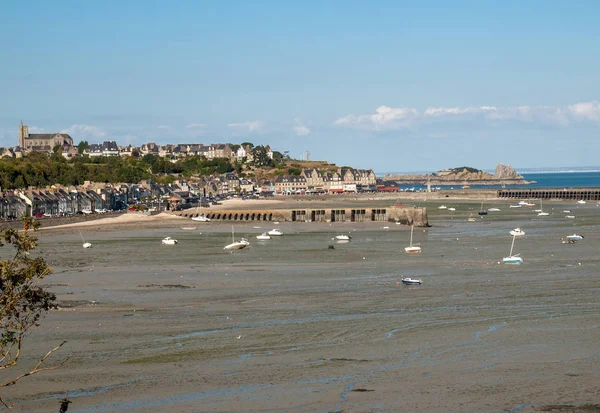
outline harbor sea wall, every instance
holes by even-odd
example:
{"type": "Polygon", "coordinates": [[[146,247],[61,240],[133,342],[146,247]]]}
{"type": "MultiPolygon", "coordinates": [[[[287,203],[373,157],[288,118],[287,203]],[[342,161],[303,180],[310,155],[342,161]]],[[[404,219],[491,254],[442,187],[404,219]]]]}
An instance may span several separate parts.
{"type": "Polygon", "coordinates": [[[420,207],[390,206],[386,207],[312,208],[268,209],[226,209],[212,211],[208,209],[200,211],[186,211],[176,212],[175,215],[190,218],[196,217],[203,213],[207,217],[214,221],[241,221],[294,222],[325,222],[329,223],[342,222],[399,222],[403,224],[421,227],[429,226],[426,208],[420,207]]]}

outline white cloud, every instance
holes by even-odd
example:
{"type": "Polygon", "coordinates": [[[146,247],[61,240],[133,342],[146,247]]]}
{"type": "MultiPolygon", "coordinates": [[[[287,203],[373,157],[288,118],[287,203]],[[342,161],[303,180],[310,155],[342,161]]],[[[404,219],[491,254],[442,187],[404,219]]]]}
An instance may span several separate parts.
{"type": "Polygon", "coordinates": [[[197,129],[204,128],[208,125],[201,123],[190,123],[192,124],[188,124],[184,127],[187,129],[197,129]]]}
{"type": "Polygon", "coordinates": [[[596,101],[587,102],[577,103],[569,106],[568,110],[573,117],[577,119],[596,121],[600,121],[600,102],[596,101]]]}
{"type": "Polygon", "coordinates": [[[238,123],[231,123],[227,124],[228,127],[240,132],[261,132],[264,126],[263,122],[257,120],[253,121],[238,123]]]}
{"type": "Polygon", "coordinates": [[[74,124],[68,128],[61,130],[61,133],[66,133],[70,135],[74,140],[78,140],[92,138],[101,138],[106,136],[108,134],[103,130],[95,126],[82,124],[74,124]]]}
{"type": "Polygon", "coordinates": [[[376,129],[400,127],[405,127],[409,126],[412,120],[418,116],[418,111],[413,108],[394,108],[383,105],[376,109],[375,113],[362,115],[348,115],[337,119],[334,123],[335,125],[360,126],[360,125],[373,127],[376,129]]]}
{"type": "Polygon", "coordinates": [[[42,133],[46,130],[45,129],[40,127],[34,126],[28,126],[28,132],[31,133],[35,134],[38,133],[42,133]]]}
{"type": "Polygon", "coordinates": [[[311,130],[303,124],[299,118],[295,118],[294,121],[295,121],[295,125],[293,129],[295,134],[298,136],[305,136],[311,133],[311,130]]]}
{"type": "Polygon", "coordinates": [[[468,107],[464,108],[456,107],[451,108],[435,107],[427,108],[424,113],[425,116],[433,116],[454,115],[477,114],[482,114],[493,113],[497,111],[497,108],[493,106],[482,106],[480,107],[468,107]]]}
{"type": "Polygon", "coordinates": [[[429,107],[421,113],[413,108],[394,108],[387,106],[381,106],[372,114],[357,115],[351,114],[337,119],[334,124],[339,126],[354,127],[365,127],[373,130],[396,129],[406,128],[415,124],[422,125],[441,122],[452,119],[459,119],[467,121],[485,121],[494,124],[501,122],[521,122],[544,125],[566,126],[576,122],[587,121],[600,122],[600,102],[596,101],[578,103],[565,107],[541,106],[524,106],[502,107],[492,106],[454,107],[429,107]]]}

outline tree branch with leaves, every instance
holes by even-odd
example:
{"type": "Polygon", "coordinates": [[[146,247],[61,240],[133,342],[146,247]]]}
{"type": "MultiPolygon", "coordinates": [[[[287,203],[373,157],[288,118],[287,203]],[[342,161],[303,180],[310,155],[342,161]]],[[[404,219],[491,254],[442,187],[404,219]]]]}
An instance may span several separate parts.
{"type": "MultiPolygon", "coordinates": [[[[45,290],[37,283],[51,273],[51,269],[42,257],[31,258],[30,253],[37,245],[37,239],[31,234],[39,227],[39,223],[35,222],[30,218],[25,218],[23,231],[8,229],[0,233],[0,247],[14,247],[14,255],[12,259],[0,260],[0,324],[2,329],[0,336],[0,375],[6,376],[8,369],[16,366],[21,356],[23,341],[27,332],[31,329],[38,326],[42,317],[52,309],[56,307],[56,296],[52,293],[45,290]]],[[[0,388],[12,386],[24,378],[41,372],[60,368],[69,358],[69,356],[52,365],[48,366],[47,362],[50,356],[64,345],[67,341],[63,342],[46,353],[32,369],[8,379],[0,376],[0,388]]],[[[0,403],[7,408],[11,407],[0,395],[0,403]]]]}

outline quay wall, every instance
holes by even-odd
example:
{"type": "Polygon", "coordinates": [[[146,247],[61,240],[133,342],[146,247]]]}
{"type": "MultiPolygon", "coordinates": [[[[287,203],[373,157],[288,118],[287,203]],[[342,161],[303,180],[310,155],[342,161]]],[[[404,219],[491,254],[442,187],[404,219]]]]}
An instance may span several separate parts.
{"type": "Polygon", "coordinates": [[[173,214],[188,218],[196,217],[202,214],[214,221],[230,221],[305,222],[326,222],[330,223],[341,222],[399,222],[403,224],[421,227],[429,226],[426,208],[401,207],[397,206],[371,208],[367,207],[311,208],[265,209],[227,209],[210,211],[210,209],[190,211],[180,211],[173,214]]]}

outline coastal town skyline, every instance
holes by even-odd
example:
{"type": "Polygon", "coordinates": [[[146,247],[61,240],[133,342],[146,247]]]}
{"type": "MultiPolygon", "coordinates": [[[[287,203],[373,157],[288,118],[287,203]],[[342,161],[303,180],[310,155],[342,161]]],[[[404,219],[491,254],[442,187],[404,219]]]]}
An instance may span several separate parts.
{"type": "Polygon", "coordinates": [[[23,118],[32,133],[68,133],[76,142],[100,143],[113,140],[122,145],[217,142],[268,144],[297,158],[310,151],[312,158],[360,168],[376,167],[377,173],[396,171],[417,172],[466,165],[489,170],[500,162],[523,168],[581,167],[597,164],[594,155],[600,147],[600,86],[595,79],[600,59],[592,53],[598,36],[596,23],[600,7],[595,4],[564,4],[559,2],[503,3],[501,7],[479,4],[434,2],[426,7],[383,2],[376,9],[360,3],[296,4],[182,3],[175,7],[166,2],[84,3],[31,1],[3,4],[0,34],[10,41],[0,51],[0,60],[19,63],[0,67],[0,87],[4,92],[0,104],[0,147],[16,146],[16,126],[23,118]]]}

